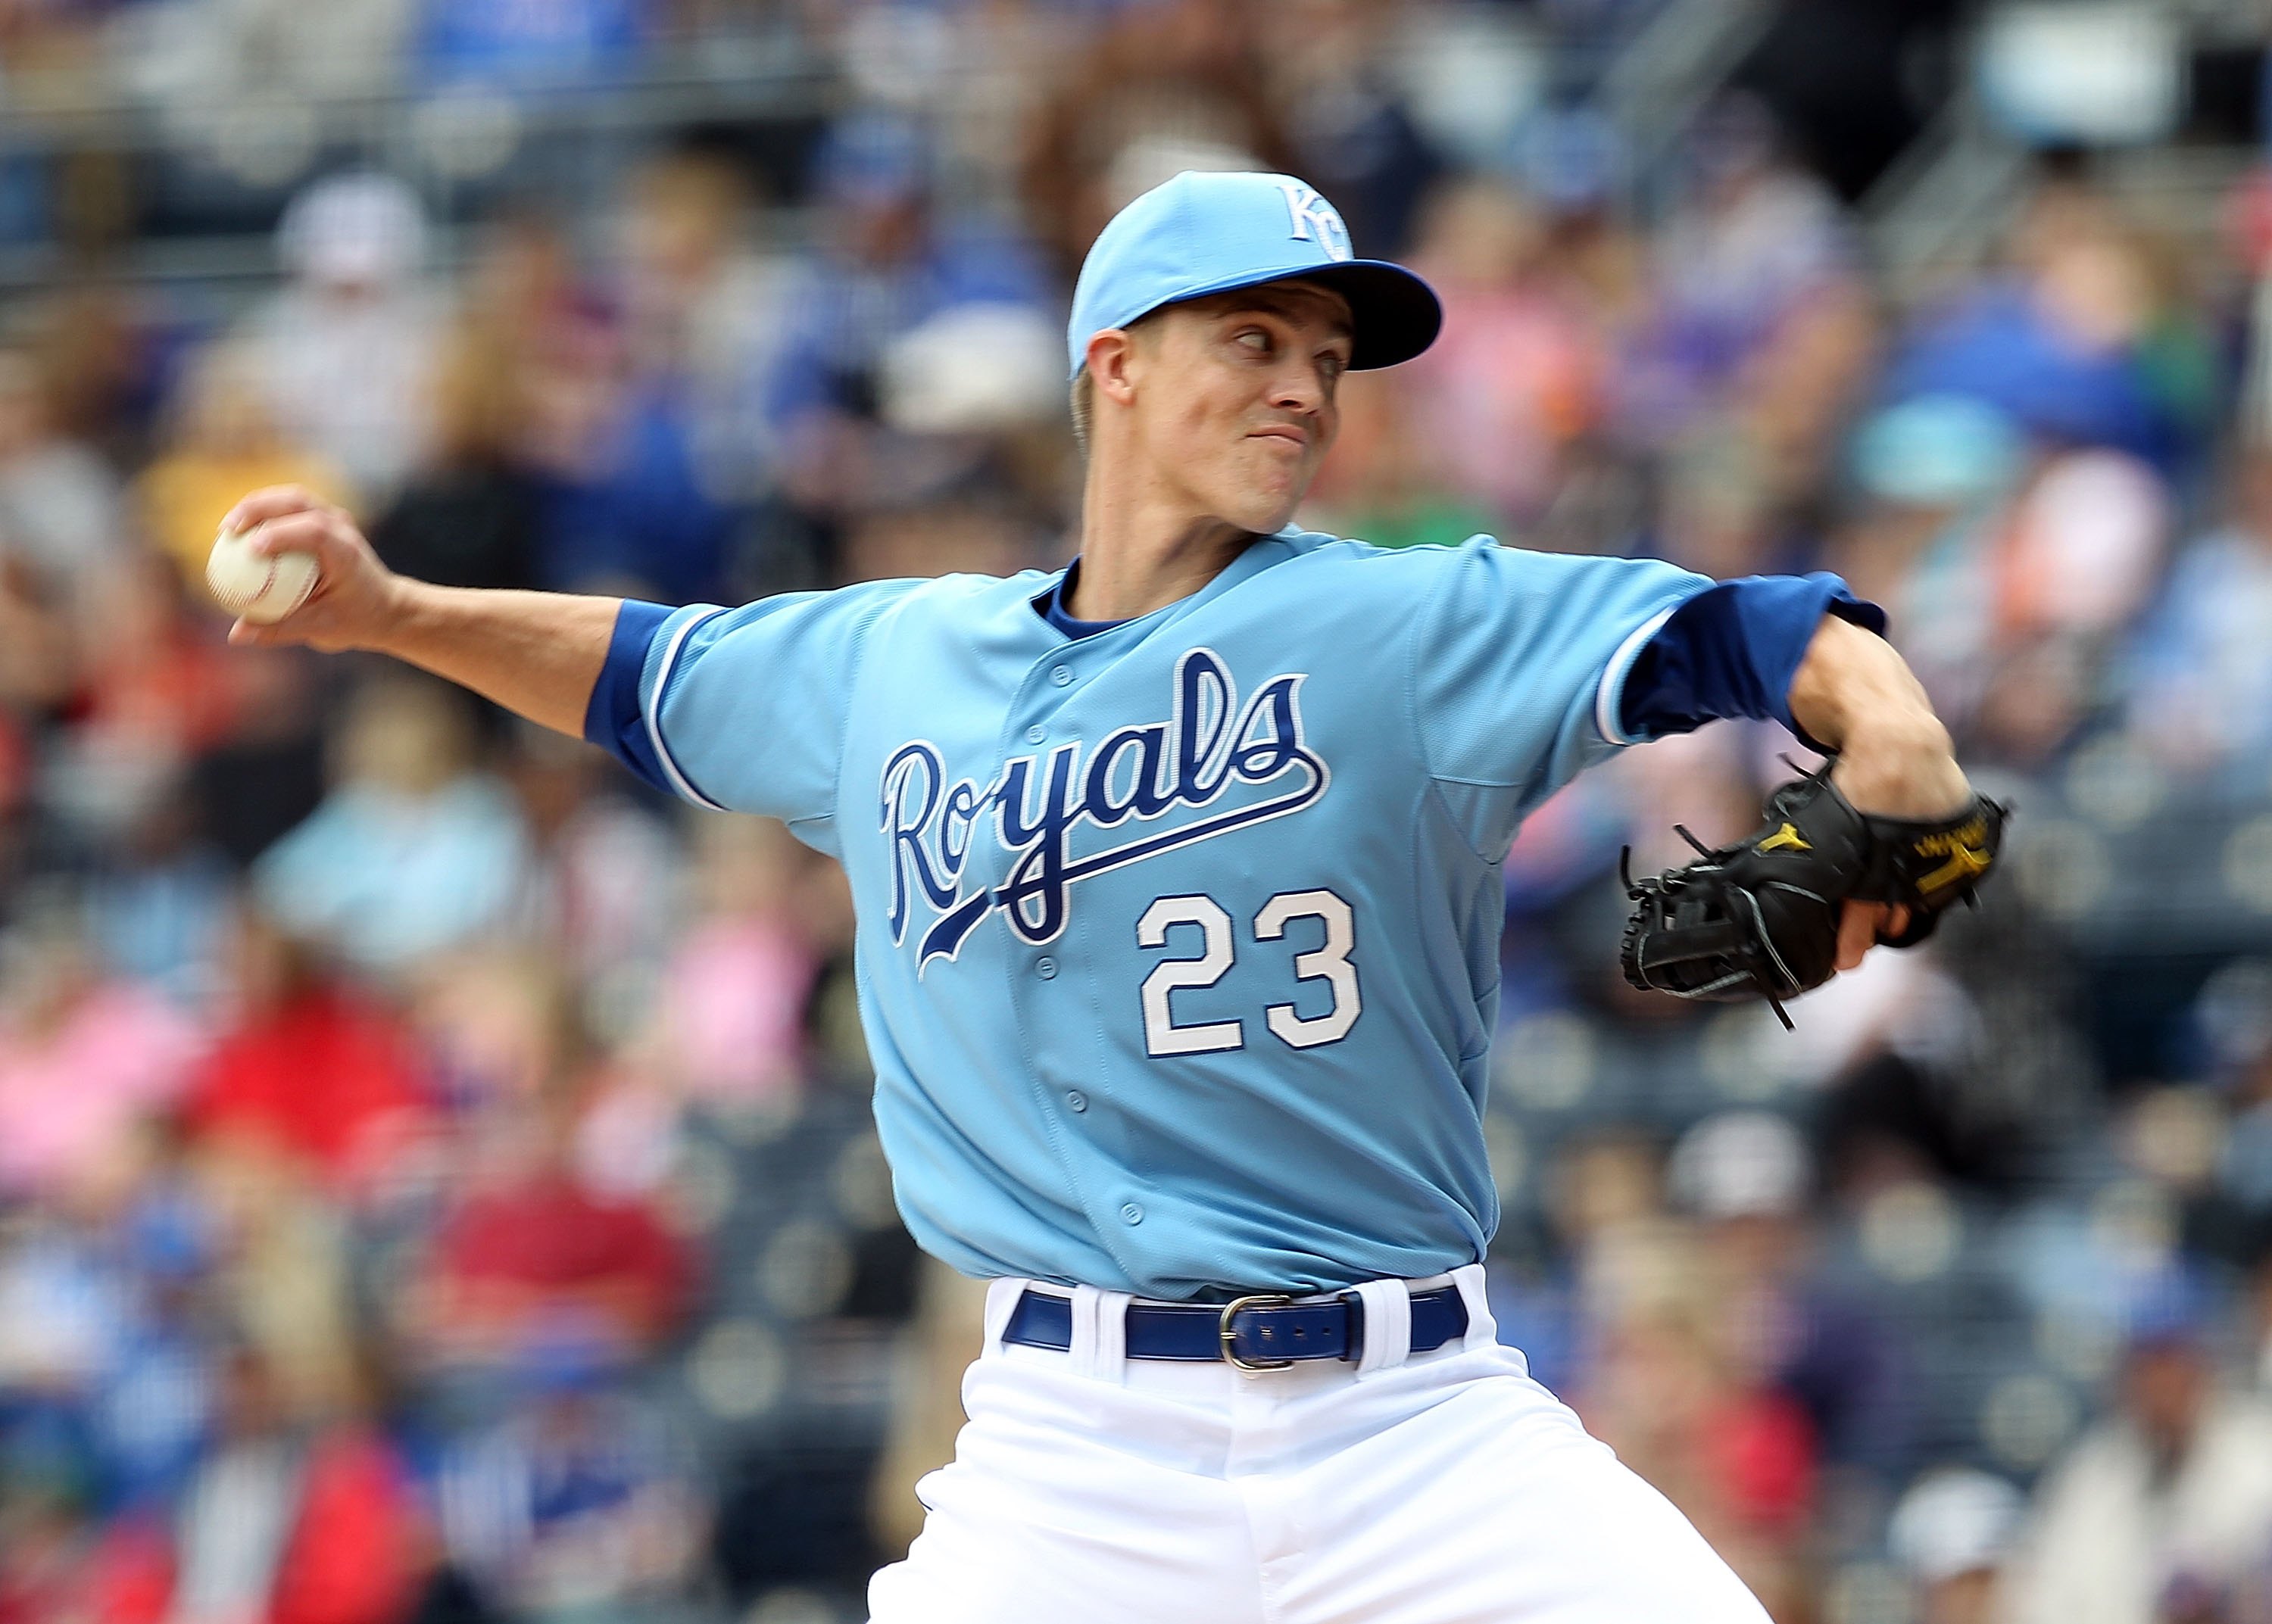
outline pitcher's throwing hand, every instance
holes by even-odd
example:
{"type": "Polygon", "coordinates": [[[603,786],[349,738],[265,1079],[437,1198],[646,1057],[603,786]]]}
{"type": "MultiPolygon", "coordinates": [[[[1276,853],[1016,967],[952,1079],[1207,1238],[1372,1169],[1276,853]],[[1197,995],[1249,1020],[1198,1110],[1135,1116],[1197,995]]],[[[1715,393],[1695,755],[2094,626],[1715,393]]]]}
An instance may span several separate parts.
{"type": "Polygon", "coordinates": [[[282,619],[263,625],[241,617],[230,627],[229,642],[249,645],[303,644],[327,652],[373,645],[400,611],[400,579],[385,567],[346,510],[322,502],[299,486],[276,486],[255,491],[239,502],[221,521],[221,533],[242,533],[250,551],[259,556],[302,551],[317,558],[318,581],[306,600],[282,619]]]}

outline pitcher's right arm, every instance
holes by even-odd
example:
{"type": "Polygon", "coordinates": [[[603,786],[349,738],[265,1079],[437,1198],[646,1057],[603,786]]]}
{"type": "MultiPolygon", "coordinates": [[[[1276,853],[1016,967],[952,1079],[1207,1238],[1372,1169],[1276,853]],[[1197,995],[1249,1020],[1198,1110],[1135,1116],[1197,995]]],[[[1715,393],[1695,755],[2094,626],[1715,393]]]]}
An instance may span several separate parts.
{"type": "Polygon", "coordinates": [[[925,580],[869,581],[830,591],[781,592],[733,607],[698,603],[676,608],[635,600],[533,592],[444,588],[387,570],[348,514],[289,487],[255,492],[230,512],[224,525],[249,531],[257,554],[300,548],[318,555],[321,580],[305,604],[272,626],[237,622],[229,636],[238,644],[303,644],[327,652],[357,649],[385,653],[457,682],[537,723],[602,747],[650,785],[699,806],[778,816],[807,842],[826,848],[866,632],[893,606],[930,587],[969,591],[925,580]]]}
{"type": "Polygon", "coordinates": [[[606,660],[622,603],[620,599],[534,592],[443,587],[396,574],[381,562],[351,516],[295,486],[259,489],[243,499],[222,521],[222,528],[248,531],[253,552],[306,551],[317,555],[321,578],[306,602],[282,620],[265,626],[239,620],[229,632],[232,644],[307,646],[328,652],[355,649],[385,653],[458,683],[540,725],[581,738],[593,689],[606,660]]]}

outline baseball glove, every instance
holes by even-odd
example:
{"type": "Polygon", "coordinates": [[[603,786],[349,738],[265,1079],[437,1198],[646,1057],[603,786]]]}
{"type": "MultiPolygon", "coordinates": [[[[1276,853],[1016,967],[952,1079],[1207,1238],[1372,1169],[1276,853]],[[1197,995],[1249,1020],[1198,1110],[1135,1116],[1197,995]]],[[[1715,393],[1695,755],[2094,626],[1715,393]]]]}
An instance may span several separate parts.
{"type": "Polygon", "coordinates": [[[1689,865],[1635,882],[1621,860],[1621,876],[1635,908],[1623,937],[1621,965],[1630,984],[1688,999],[1733,1002],[1764,996],[1788,1029],[1791,1024],[1782,1002],[1821,984],[1834,974],[1842,904],[1849,900],[1898,905],[1909,912],[1901,934],[1878,937],[1885,945],[1909,947],[1932,935],[1941,913],[1961,898],[1968,902],[1995,862],[2008,808],[1977,793],[1959,815],[1934,822],[1863,815],[1831,784],[1827,769],[1782,785],[1769,796],[1761,828],[1734,846],[1708,850],[1683,826],[1676,829],[1700,855],[1689,865]]]}

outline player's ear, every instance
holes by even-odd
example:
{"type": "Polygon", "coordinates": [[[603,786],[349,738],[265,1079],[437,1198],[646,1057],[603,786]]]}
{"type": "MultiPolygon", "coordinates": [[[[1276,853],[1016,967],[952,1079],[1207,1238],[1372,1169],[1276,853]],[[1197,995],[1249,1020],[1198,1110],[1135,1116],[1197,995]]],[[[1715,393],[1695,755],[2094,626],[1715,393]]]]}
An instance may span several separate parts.
{"type": "Polygon", "coordinates": [[[1124,406],[1132,403],[1135,382],[1132,375],[1137,361],[1137,346],[1133,337],[1125,328],[1102,330],[1089,339],[1087,353],[1087,366],[1095,392],[1124,406]]]}

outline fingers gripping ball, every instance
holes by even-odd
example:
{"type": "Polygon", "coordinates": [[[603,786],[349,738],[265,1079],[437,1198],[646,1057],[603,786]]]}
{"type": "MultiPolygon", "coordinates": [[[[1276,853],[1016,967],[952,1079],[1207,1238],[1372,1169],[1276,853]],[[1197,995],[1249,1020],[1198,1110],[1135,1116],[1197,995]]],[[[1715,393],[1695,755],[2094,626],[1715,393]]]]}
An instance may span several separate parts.
{"type": "Polygon", "coordinates": [[[293,549],[265,556],[252,550],[246,532],[223,532],[217,539],[207,562],[206,581],[215,599],[224,609],[255,623],[267,624],[284,619],[304,602],[319,580],[318,562],[314,554],[293,549]]]}
{"type": "Polygon", "coordinates": [[[1691,999],[1732,1002],[1763,996],[1789,1026],[1782,1002],[1825,982],[1835,971],[1842,908],[1848,900],[1893,905],[1908,909],[1908,924],[1887,945],[1909,947],[1930,935],[1942,911],[1973,894],[1995,861],[2008,808],[1977,794],[1958,815],[1942,820],[1905,820],[1863,815],[1830,783],[1827,771],[1787,783],[1772,793],[1760,830],[1733,846],[1709,851],[1680,829],[1700,854],[1696,861],[1652,878],[1624,880],[1635,907],[1621,944],[1622,970],[1631,985],[1691,999]]]}

